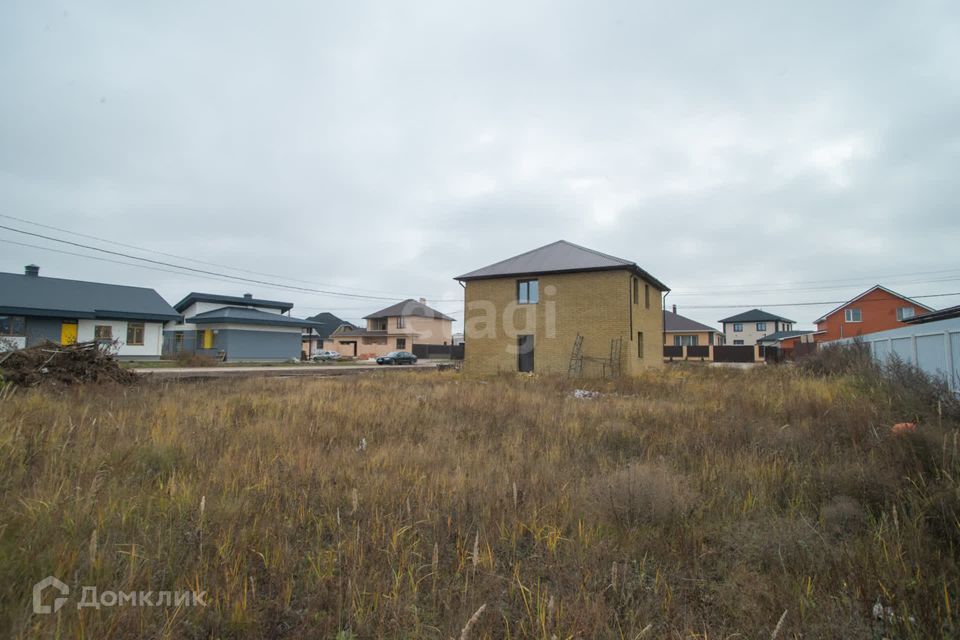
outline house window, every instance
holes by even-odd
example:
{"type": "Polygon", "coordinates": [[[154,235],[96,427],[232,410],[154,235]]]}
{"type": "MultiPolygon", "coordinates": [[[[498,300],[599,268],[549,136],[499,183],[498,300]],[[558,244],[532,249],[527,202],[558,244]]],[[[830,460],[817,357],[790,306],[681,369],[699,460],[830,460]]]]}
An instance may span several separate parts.
{"type": "Polygon", "coordinates": [[[126,341],[128,345],[133,345],[140,346],[144,345],[144,336],[145,326],[143,322],[138,322],[136,323],[132,322],[127,324],[127,339],[126,341]]]}
{"type": "Polygon", "coordinates": [[[698,346],[699,336],[695,335],[678,335],[674,337],[674,346],[698,346]]]}
{"type": "Polygon", "coordinates": [[[897,320],[902,321],[911,318],[915,317],[915,309],[911,307],[901,307],[897,309],[897,320]]]}
{"type": "Polygon", "coordinates": [[[637,338],[638,358],[642,359],[644,356],[643,339],[643,335],[642,331],[637,333],[637,338]]]}
{"type": "Polygon", "coordinates": [[[741,340],[734,340],[733,343],[735,345],[743,345],[745,341],[741,340]]]}
{"type": "Polygon", "coordinates": [[[517,284],[517,299],[519,304],[536,304],[538,301],[538,280],[520,280],[517,284]]]}
{"type": "Polygon", "coordinates": [[[398,316],[396,320],[396,325],[398,329],[405,328],[405,317],[403,316],[398,316]]]}
{"type": "Polygon", "coordinates": [[[94,339],[97,341],[112,341],[113,338],[112,333],[112,325],[95,325],[94,330],[94,339]]]}
{"type": "Polygon", "coordinates": [[[645,306],[648,310],[650,307],[650,289],[649,285],[645,284],[645,306]]]}
{"type": "Polygon", "coordinates": [[[639,302],[639,281],[637,278],[633,278],[632,283],[633,303],[636,304],[639,302]]]}
{"type": "Polygon", "coordinates": [[[370,322],[369,329],[375,331],[383,331],[387,330],[387,318],[378,318],[376,319],[371,319],[370,322]]]}
{"type": "Polygon", "coordinates": [[[743,330],[743,324],[741,323],[734,323],[733,326],[733,331],[736,332],[742,332],[743,330]]]}
{"type": "Polygon", "coordinates": [[[174,352],[179,353],[183,351],[184,337],[184,332],[176,332],[174,338],[174,352]]]}
{"type": "Polygon", "coordinates": [[[5,336],[25,336],[25,316],[18,316],[0,315],[0,335],[5,336]]]}
{"type": "Polygon", "coordinates": [[[756,325],[756,330],[762,332],[767,330],[766,322],[757,322],[756,325]]]}
{"type": "Polygon", "coordinates": [[[396,349],[399,350],[405,350],[406,348],[406,339],[404,338],[397,338],[396,341],[396,349]]]}
{"type": "Polygon", "coordinates": [[[849,308],[845,310],[845,318],[846,322],[862,322],[862,314],[861,309],[857,308],[849,308]]]}

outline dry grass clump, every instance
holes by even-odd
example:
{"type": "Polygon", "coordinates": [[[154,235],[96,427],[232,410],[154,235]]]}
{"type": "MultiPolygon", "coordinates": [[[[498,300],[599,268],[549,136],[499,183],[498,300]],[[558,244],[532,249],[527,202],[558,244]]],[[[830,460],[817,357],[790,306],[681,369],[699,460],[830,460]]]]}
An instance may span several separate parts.
{"type": "Polygon", "coordinates": [[[743,371],[677,366],[614,382],[507,376],[477,381],[452,373],[377,374],[356,378],[216,380],[192,384],[149,383],[58,391],[26,390],[0,398],[0,626],[10,637],[211,638],[695,638],[760,637],[795,638],[951,638],[960,635],[956,609],[960,586],[960,451],[957,420],[890,382],[865,384],[860,372],[822,375],[797,367],[766,367],[743,371]],[[83,586],[122,591],[206,590],[208,607],[149,607],[75,608],[83,586]],[[55,615],[31,614],[31,586],[46,575],[58,576],[72,588],[71,601],[55,615]],[[889,425],[920,416],[916,433],[892,435],[889,425]],[[601,395],[579,400],[571,392],[585,386],[601,395]]]}
{"type": "Polygon", "coordinates": [[[621,529],[629,529],[640,525],[669,526],[686,516],[696,505],[696,495],[685,478],[661,464],[647,463],[633,463],[626,467],[602,475],[588,482],[584,498],[584,512],[594,517],[596,521],[621,529]]]}

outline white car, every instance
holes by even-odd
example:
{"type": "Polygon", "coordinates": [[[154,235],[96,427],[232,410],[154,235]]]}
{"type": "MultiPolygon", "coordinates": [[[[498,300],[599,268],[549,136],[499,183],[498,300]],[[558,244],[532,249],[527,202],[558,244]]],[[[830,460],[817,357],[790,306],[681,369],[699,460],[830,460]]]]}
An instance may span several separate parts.
{"type": "Polygon", "coordinates": [[[337,360],[340,358],[340,354],[335,351],[322,350],[317,352],[311,356],[311,360],[316,361],[322,361],[337,360]]]}

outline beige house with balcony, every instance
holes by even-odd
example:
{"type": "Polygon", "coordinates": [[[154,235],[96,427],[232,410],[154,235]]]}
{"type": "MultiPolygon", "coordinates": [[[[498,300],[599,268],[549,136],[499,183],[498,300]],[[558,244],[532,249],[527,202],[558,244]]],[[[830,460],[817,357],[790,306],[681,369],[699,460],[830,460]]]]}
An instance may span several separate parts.
{"type": "Polygon", "coordinates": [[[414,345],[450,345],[452,341],[452,318],[426,305],[426,299],[418,300],[408,299],[364,317],[366,328],[360,328],[344,325],[336,329],[330,336],[330,349],[338,352],[343,357],[354,357],[360,359],[376,358],[393,351],[413,351],[414,345]]]}

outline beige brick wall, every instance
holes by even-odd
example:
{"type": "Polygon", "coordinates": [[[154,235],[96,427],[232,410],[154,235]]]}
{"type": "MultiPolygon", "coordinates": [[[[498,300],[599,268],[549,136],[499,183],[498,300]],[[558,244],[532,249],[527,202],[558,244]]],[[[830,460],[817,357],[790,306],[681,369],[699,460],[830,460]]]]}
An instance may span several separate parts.
{"type": "MultiPolygon", "coordinates": [[[[609,358],[611,338],[622,337],[621,370],[627,376],[648,367],[662,366],[663,323],[661,294],[655,287],[639,279],[639,299],[634,302],[632,292],[634,275],[626,270],[544,275],[539,277],[539,302],[534,305],[517,305],[516,299],[517,278],[468,281],[465,292],[465,328],[466,350],[464,369],[467,374],[484,375],[518,370],[517,339],[518,334],[533,334],[535,342],[534,370],[538,373],[566,373],[576,334],[584,335],[583,356],[609,358]],[[639,353],[638,332],[643,334],[643,358],[639,353]],[[645,286],[649,286],[649,309],[645,303],[645,286]]],[[[600,363],[584,362],[583,376],[600,376],[600,363]]]]}

